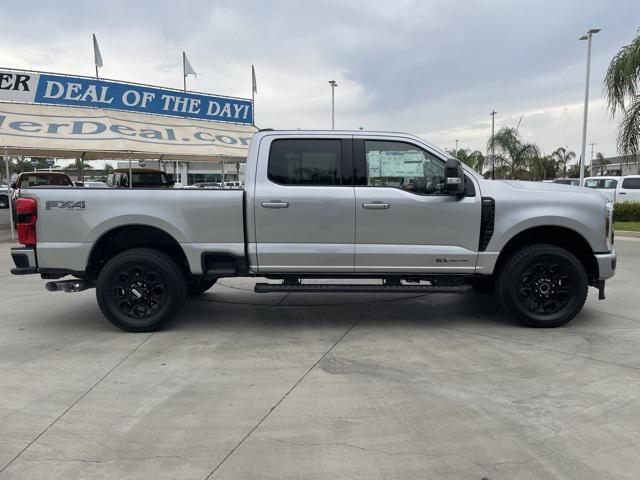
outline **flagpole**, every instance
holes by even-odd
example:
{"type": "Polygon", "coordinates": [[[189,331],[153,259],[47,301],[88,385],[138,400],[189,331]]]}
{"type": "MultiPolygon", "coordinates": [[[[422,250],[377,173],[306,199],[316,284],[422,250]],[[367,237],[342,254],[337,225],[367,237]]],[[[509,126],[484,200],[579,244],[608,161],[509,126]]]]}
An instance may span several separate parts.
{"type": "MultiPolygon", "coordinates": [[[[97,41],[96,37],[94,32],[94,34],[92,34],[93,47],[94,51],[94,64],[95,68],[96,78],[99,78],[98,61],[98,53],[97,49],[99,48],[97,45],[97,41]]],[[[100,54],[100,63],[102,63],[101,56],[100,54]]]]}
{"type": "Polygon", "coordinates": [[[188,91],[187,90],[186,85],[186,76],[187,78],[186,71],[186,54],[183,50],[183,84],[184,92],[188,91]]]}
{"type": "Polygon", "coordinates": [[[252,87],[251,85],[252,97],[252,125],[255,126],[255,95],[257,88],[257,84],[255,74],[255,69],[253,64],[252,63],[251,67],[252,87]]]}

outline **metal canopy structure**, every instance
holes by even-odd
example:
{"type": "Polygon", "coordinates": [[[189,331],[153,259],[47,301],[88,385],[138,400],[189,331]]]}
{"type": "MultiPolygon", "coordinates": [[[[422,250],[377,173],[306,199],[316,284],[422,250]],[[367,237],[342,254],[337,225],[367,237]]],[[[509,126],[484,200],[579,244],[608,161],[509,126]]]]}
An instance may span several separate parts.
{"type": "Polygon", "coordinates": [[[117,111],[104,109],[10,103],[0,103],[0,148],[5,155],[34,156],[68,158],[83,158],[87,160],[106,159],[153,159],[167,161],[198,161],[236,163],[245,162],[251,137],[258,130],[252,125],[224,123],[220,122],[117,111]]]}

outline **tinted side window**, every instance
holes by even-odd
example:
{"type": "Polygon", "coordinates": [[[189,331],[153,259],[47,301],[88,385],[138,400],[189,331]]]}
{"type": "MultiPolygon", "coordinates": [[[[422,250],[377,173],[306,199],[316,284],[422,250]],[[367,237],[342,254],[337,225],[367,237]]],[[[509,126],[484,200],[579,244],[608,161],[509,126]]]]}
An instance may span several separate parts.
{"type": "Polygon", "coordinates": [[[424,195],[438,195],[446,193],[444,189],[445,163],[432,155],[416,146],[407,143],[388,141],[365,141],[367,185],[374,186],[396,187],[412,193],[424,195]]]}
{"type": "Polygon", "coordinates": [[[640,189],[640,178],[625,178],[622,183],[622,188],[629,189],[640,189]]]}
{"type": "Polygon", "coordinates": [[[328,139],[283,139],[272,141],[269,155],[268,178],[274,182],[287,185],[318,185],[329,186],[340,185],[340,172],[342,140],[328,139]]]}

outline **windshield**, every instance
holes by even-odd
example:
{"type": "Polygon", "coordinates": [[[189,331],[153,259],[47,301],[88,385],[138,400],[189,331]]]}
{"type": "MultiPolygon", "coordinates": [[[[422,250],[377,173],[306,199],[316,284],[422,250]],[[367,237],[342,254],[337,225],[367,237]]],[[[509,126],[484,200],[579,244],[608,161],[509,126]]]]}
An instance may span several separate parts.
{"type": "Polygon", "coordinates": [[[28,187],[49,186],[74,186],[68,176],[62,174],[44,173],[32,173],[28,174],[21,174],[18,187],[24,188],[28,187]]]}

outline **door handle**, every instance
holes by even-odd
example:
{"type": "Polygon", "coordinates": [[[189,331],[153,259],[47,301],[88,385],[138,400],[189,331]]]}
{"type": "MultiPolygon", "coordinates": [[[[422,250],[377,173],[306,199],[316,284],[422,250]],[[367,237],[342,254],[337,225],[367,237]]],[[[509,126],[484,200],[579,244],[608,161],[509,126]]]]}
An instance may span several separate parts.
{"type": "Polygon", "coordinates": [[[288,208],[290,203],[277,200],[271,200],[273,201],[263,202],[262,201],[261,206],[265,208],[288,208]]]}
{"type": "Polygon", "coordinates": [[[621,195],[625,195],[627,193],[625,192],[617,192],[621,195]]]}
{"type": "Polygon", "coordinates": [[[376,201],[377,202],[366,203],[368,202],[362,203],[362,207],[366,209],[375,209],[377,210],[388,209],[390,208],[390,204],[376,201]]]}

